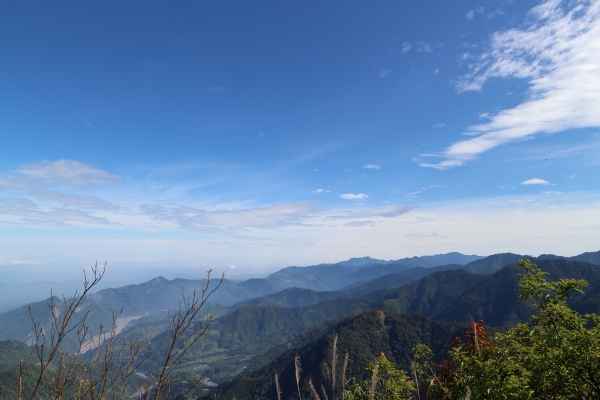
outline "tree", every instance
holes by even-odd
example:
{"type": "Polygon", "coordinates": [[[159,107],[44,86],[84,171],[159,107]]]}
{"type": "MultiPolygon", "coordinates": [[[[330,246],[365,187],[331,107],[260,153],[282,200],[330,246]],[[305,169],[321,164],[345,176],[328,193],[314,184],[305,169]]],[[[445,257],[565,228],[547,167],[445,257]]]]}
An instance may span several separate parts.
{"type": "Polygon", "coordinates": [[[370,363],[367,368],[371,375],[371,379],[363,381],[362,383],[354,383],[349,390],[347,396],[348,400],[371,400],[375,399],[386,400],[396,400],[413,399],[416,392],[416,386],[414,381],[412,381],[404,371],[395,369],[394,365],[388,360],[385,354],[381,353],[380,356],[370,363]]]}
{"type": "Polygon", "coordinates": [[[135,395],[145,399],[160,399],[183,398],[200,383],[208,371],[204,372],[185,388],[174,389],[185,354],[205,334],[212,320],[212,315],[208,314],[202,321],[199,316],[203,307],[210,297],[220,286],[224,278],[224,274],[215,286],[211,287],[211,270],[207,271],[207,277],[199,291],[195,290],[189,297],[183,293],[179,308],[175,313],[169,315],[170,334],[168,350],[162,357],[161,366],[144,374],[138,371],[149,358],[151,350],[150,342],[134,337],[117,343],[117,321],[122,310],[112,310],[112,327],[106,331],[102,323],[94,335],[87,322],[87,311],[80,319],[75,318],[90,291],[99,284],[105,273],[105,264],[101,269],[96,263],[90,267],[92,277],[89,281],[84,270],[84,288],[81,293],[76,292],[72,298],[60,300],[52,295],[48,304],[51,320],[50,325],[46,326],[35,320],[30,308],[34,342],[29,359],[21,361],[17,385],[17,399],[38,399],[43,392],[46,398],[58,400],[72,398],[96,400],[109,398],[124,399],[135,395]],[[68,352],[65,347],[72,341],[77,342],[76,351],[68,352]],[[25,374],[33,374],[29,378],[24,381],[25,374]],[[25,382],[32,382],[29,386],[25,382]]]}
{"type": "Polygon", "coordinates": [[[490,336],[481,321],[477,323],[473,322],[466,333],[466,340],[456,339],[447,361],[441,364],[420,364],[428,367],[429,373],[425,379],[427,398],[455,399],[460,398],[491,399],[507,398],[522,399],[600,399],[600,318],[594,314],[579,315],[567,305],[566,300],[574,293],[582,293],[587,284],[586,280],[572,279],[563,279],[553,282],[547,279],[547,273],[542,271],[528,260],[520,260],[517,265],[524,271],[519,280],[520,298],[525,301],[532,301],[539,311],[528,324],[520,324],[506,332],[490,336]]]}

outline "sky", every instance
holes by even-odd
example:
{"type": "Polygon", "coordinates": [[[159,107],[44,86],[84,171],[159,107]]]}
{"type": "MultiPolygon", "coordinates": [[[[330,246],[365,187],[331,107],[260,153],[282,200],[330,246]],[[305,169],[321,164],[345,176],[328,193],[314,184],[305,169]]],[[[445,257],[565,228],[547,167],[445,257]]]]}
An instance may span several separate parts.
{"type": "Polygon", "coordinates": [[[482,256],[502,252],[573,255],[600,248],[600,0],[505,1],[383,1],[278,2],[184,1],[176,2],[0,2],[0,284],[77,278],[82,268],[96,262],[107,262],[107,277],[117,282],[139,282],[157,275],[195,277],[212,267],[231,276],[277,270],[286,266],[334,262],[361,256],[390,259],[455,251],[482,256]]]}

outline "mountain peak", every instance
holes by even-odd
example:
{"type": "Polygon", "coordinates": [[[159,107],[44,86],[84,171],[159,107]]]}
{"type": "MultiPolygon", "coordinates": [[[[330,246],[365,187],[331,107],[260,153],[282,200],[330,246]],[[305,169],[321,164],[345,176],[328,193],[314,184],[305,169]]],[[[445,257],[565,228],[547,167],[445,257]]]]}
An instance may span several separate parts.
{"type": "Polygon", "coordinates": [[[390,262],[388,261],[373,258],[368,256],[361,257],[351,258],[349,260],[336,263],[338,265],[348,267],[353,267],[364,266],[372,264],[386,264],[390,262]]]}

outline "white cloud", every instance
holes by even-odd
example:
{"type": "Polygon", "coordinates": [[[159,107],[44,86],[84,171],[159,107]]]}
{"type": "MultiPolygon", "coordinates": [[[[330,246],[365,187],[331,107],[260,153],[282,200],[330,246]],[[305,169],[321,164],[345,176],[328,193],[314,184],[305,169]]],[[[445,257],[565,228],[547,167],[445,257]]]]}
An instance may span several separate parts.
{"type": "Polygon", "coordinates": [[[24,259],[7,257],[0,255],[0,265],[31,265],[40,264],[40,262],[39,261],[29,260],[24,259]]]}
{"type": "Polygon", "coordinates": [[[369,196],[363,193],[354,194],[348,193],[349,194],[344,194],[340,195],[340,198],[344,199],[353,200],[362,200],[368,198],[369,196]]]}
{"type": "Polygon", "coordinates": [[[403,45],[402,52],[405,53],[409,51],[412,47],[409,42],[404,42],[403,45]]]}
{"type": "Polygon", "coordinates": [[[483,12],[484,8],[482,7],[478,7],[477,9],[471,10],[466,14],[466,18],[470,20],[473,19],[476,13],[479,13],[483,12]]]}
{"type": "Polygon", "coordinates": [[[534,178],[521,182],[522,185],[548,185],[549,183],[548,181],[541,179],[537,178],[534,178]]]}
{"type": "Polygon", "coordinates": [[[142,212],[156,220],[172,222],[178,225],[180,229],[202,232],[225,232],[251,228],[267,228],[297,224],[315,211],[314,206],[306,201],[297,203],[287,203],[273,204],[265,207],[245,208],[212,211],[183,206],[166,207],[155,205],[144,205],[140,207],[142,212]]]}
{"type": "Polygon", "coordinates": [[[362,168],[370,169],[374,169],[378,170],[382,167],[380,165],[372,164],[366,164],[362,166],[364,167],[362,168]]]}
{"type": "Polygon", "coordinates": [[[207,91],[212,92],[224,92],[226,89],[226,87],[222,86],[218,86],[220,87],[208,88],[206,89],[207,91]]]}
{"type": "Polygon", "coordinates": [[[433,52],[433,47],[434,49],[435,45],[429,43],[421,42],[423,41],[419,41],[417,42],[416,43],[416,48],[417,52],[424,52],[429,53],[433,52]]]}
{"type": "Polygon", "coordinates": [[[51,191],[46,191],[42,192],[36,193],[39,197],[57,202],[65,206],[79,208],[88,210],[111,209],[117,209],[118,207],[103,200],[87,196],[82,196],[51,191]]]}
{"type": "Polygon", "coordinates": [[[72,160],[59,160],[57,161],[43,161],[38,164],[21,165],[16,172],[27,177],[37,179],[51,183],[59,183],[77,188],[83,188],[98,185],[108,185],[118,183],[119,177],[103,170],[94,168],[88,165],[72,160]]]}
{"type": "Polygon", "coordinates": [[[444,123],[438,123],[434,125],[433,124],[433,128],[445,128],[446,126],[446,124],[444,123]]]}
{"type": "Polygon", "coordinates": [[[380,78],[386,78],[391,75],[392,70],[390,69],[381,69],[378,74],[380,78]]]}
{"type": "Polygon", "coordinates": [[[407,194],[405,197],[409,199],[413,199],[417,197],[418,195],[424,191],[424,189],[420,190],[407,194]]]}
{"type": "Polygon", "coordinates": [[[106,225],[110,223],[107,218],[95,216],[81,210],[69,209],[61,208],[48,211],[40,210],[29,201],[25,202],[21,201],[17,202],[8,202],[1,198],[0,200],[4,200],[0,204],[0,215],[4,215],[16,217],[22,217],[21,222],[26,224],[60,226],[65,225],[65,222],[71,222],[98,225],[106,225]]]}
{"type": "Polygon", "coordinates": [[[312,192],[315,193],[320,193],[324,192],[324,190],[320,188],[312,192]]]}
{"type": "Polygon", "coordinates": [[[505,14],[505,13],[502,9],[498,9],[494,11],[489,13],[487,16],[487,18],[491,19],[497,17],[497,16],[501,16],[505,14]]]}
{"type": "Polygon", "coordinates": [[[512,78],[527,79],[530,88],[527,99],[516,107],[504,110],[489,116],[489,122],[469,127],[467,133],[476,137],[457,142],[446,149],[442,154],[447,159],[437,164],[424,163],[420,165],[442,169],[463,165],[466,161],[475,159],[478,155],[500,145],[524,139],[540,133],[555,133],[575,128],[600,127],[600,36],[600,1],[579,1],[570,10],[565,2],[558,0],[548,0],[529,11],[533,21],[528,27],[497,32],[492,35],[490,48],[481,55],[477,63],[471,65],[472,72],[457,82],[457,91],[480,90],[489,78],[512,78]]]}
{"type": "MultiPolygon", "coordinates": [[[[289,264],[292,258],[294,265],[308,265],[326,262],[335,262],[357,256],[369,255],[382,259],[397,259],[402,257],[458,251],[463,253],[484,255],[508,251],[523,254],[539,254],[551,252],[564,255],[573,255],[597,248],[597,232],[600,219],[600,192],[567,192],[561,195],[535,193],[519,196],[451,200],[437,203],[420,203],[418,208],[397,217],[368,217],[358,211],[338,210],[321,210],[303,215],[299,223],[244,231],[238,230],[228,235],[196,234],[172,235],[184,229],[171,222],[156,221],[143,226],[125,225],[111,227],[128,233],[115,240],[109,232],[103,235],[45,235],[42,241],[39,236],[15,234],[3,237],[2,245],[12,253],[0,253],[7,257],[42,261],[35,275],[39,279],[41,274],[51,271],[52,275],[42,278],[57,280],[57,273],[67,275],[65,264],[82,265],[92,258],[108,259],[110,268],[120,276],[128,273],[138,279],[142,269],[135,269],[131,262],[119,264],[112,261],[119,259],[135,260],[142,256],[149,259],[145,263],[155,276],[171,270],[157,268],[167,265],[177,265],[197,272],[199,264],[230,271],[228,265],[236,265],[235,271],[248,272],[255,265],[274,270],[289,264]],[[337,220],[330,216],[341,216],[337,220]]],[[[25,268],[4,268],[5,273],[25,270],[25,268]]],[[[386,214],[381,209],[372,214],[386,214]]]]}

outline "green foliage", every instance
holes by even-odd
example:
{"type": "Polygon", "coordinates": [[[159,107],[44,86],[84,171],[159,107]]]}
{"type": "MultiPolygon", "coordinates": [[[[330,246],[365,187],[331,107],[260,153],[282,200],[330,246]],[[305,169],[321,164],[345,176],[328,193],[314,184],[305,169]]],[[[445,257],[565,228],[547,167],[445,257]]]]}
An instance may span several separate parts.
{"type": "Polygon", "coordinates": [[[347,394],[348,400],[369,400],[373,399],[392,400],[413,399],[416,389],[416,385],[407,375],[404,371],[396,369],[392,363],[387,359],[384,353],[381,353],[379,357],[372,361],[367,368],[371,375],[370,379],[362,382],[353,384],[347,394]]]}
{"type": "Polygon", "coordinates": [[[600,318],[594,314],[581,315],[570,308],[566,300],[576,293],[582,294],[587,282],[581,279],[565,278],[554,281],[547,280],[548,273],[541,270],[528,260],[521,260],[518,264],[524,271],[519,280],[520,298],[525,301],[531,301],[539,311],[528,324],[519,324],[505,333],[498,333],[492,338],[481,323],[472,322],[464,340],[456,339],[448,361],[442,364],[429,364],[430,372],[426,379],[429,398],[460,398],[471,397],[477,399],[600,399],[600,318]]]}

